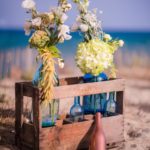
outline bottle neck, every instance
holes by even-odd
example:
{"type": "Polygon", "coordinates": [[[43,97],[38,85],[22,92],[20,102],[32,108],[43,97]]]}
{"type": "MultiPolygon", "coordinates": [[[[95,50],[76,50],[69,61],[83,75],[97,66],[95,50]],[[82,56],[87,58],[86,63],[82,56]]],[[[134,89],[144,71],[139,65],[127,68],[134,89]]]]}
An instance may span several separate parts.
{"type": "Polygon", "coordinates": [[[80,105],[80,97],[78,96],[76,97],[75,97],[74,101],[74,105],[80,105]]]}
{"type": "Polygon", "coordinates": [[[115,92],[110,92],[109,99],[110,100],[114,100],[115,92]]]}
{"type": "Polygon", "coordinates": [[[101,114],[100,113],[96,113],[95,119],[96,125],[96,130],[102,130],[102,121],[101,114]]]}

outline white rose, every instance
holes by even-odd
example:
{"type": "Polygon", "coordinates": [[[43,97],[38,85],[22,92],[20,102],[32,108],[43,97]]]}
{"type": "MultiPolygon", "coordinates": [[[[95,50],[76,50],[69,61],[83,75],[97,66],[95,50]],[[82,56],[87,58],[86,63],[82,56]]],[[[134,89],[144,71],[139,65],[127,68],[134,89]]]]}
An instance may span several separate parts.
{"type": "Polygon", "coordinates": [[[28,10],[34,9],[36,4],[35,3],[33,0],[24,0],[22,3],[22,7],[26,9],[30,9],[28,10]]]}
{"type": "Polygon", "coordinates": [[[59,43],[63,43],[65,39],[64,38],[62,35],[59,40],[59,43]]]}
{"type": "Polygon", "coordinates": [[[59,36],[63,35],[67,33],[71,33],[70,32],[69,26],[65,25],[61,25],[58,27],[59,33],[58,37],[61,37],[59,36]]]}
{"type": "Polygon", "coordinates": [[[84,24],[82,24],[79,26],[81,31],[83,32],[87,32],[88,30],[88,25],[84,24]]]}
{"type": "Polygon", "coordinates": [[[82,21],[80,16],[77,16],[76,21],[79,23],[83,22],[82,21]]]}
{"type": "Polygon", "coordinates": [[[71,30],[73,32],[77,31],[79,27],[77,23],[76,23],[72,25],[71,30]]]}
{"type": "Polygon", "coordinates": [[[69,40],[73,37],[72,36],[67,34],[64,36],[65,40],[69,40]]]}
{"type": "Polygon", "coordinates": [[[71,36],[67,34],[71,32],[70,31],[69,26],[65,25],[60,25],[58,28],[59,32],[58,37],[59,38],[61,39],[62,37],[66,40],[70,40],[71,38],[71,36]]]}
{"type": "Polygon", "coordinates": [[[64,9],[65,13],[66,12],[72,9],[72,5],[70,3],[66,4],[67,3],[63,4],[62,5],[61,7],[64,9]]]}
{"type": "Polygon", "coordinates": [[[96,27],[96,23],[91,21],[90,24],[92,27],[96,27]]]}
{"type": "Polygon", "coordinates": [[[122,40],[117,41],[119,42],[119,46],[122,47],[123,47],[124,43],[124,41],[122,40]]]}
{"type": "Polygon", "coordinates": [[[58,58],[58,64],[60,68],[64,68],[64,60],[60,58],[58,58]]]}
{"type": "Polygon", "coordinates": [[[64,23],[68,18],[68,17],[64,12],[61,17],[61,23],[64,23]]]}
{"type": "Polygon", "coordinates": [[[69,2],[67,5],[68,10],[72,9],[72,6],[69,2]]]}
{"type": "Polygon", "coordinates": [[[27,23],[26,21],[24,27],[25,33],[25,35],[30,35],[31,31],[32,23],[27,21],[27,23]]]}
{"type": "Polygon", "coordinates": [[[42,21],[40,17],[38,17],[32,20],[32,25],[34,26],[38,26],[39,27],[41,25],[42,21]]]}
{"type": "Polygon", "coordinates": [[[106,41],[110,41],[112,38],[109,34],[105,34],[104,37],[104,38],[106,41]]]}

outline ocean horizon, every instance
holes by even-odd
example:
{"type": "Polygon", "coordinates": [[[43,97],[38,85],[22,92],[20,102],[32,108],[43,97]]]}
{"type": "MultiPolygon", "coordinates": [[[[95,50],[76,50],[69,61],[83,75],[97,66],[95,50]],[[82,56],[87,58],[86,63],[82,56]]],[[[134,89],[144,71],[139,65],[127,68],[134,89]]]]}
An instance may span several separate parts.
{"type": "MultiPolygon", "coordinates": [[[[106,33],[110,34],[113,38],[120,39],[124,40],[125,44],[123,48],[122,48],[123,50],[136,51],[142,51],[150,53],[150,31],[127,31],[121,30],[123,31],[106,30],[106,33]]],[[[23,49],[27,47],[28,47],[28,41],[30,36],[26,36],[23,29],[0,29],[0,52],[9,51],[17,49],[23,49]]],[[[71,33],[72,37],[73,38],[69,41],[66,41],[62,44],[57,45],[62,52],[63,53],[74,53],[76,49],[78,43],[82,41],[82,37],[81,36],[78,32],[73,32],[75,33],[71,33]],[[71,48],[69,51],[66,49],[71,48]]]]}

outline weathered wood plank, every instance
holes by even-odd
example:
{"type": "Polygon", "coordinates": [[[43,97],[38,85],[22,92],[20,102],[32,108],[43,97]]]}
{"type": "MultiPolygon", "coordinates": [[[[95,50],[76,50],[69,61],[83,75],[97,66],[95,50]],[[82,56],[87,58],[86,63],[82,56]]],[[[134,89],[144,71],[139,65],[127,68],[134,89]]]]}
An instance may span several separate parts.
{"type": "Polygon", "coordinates": [[[34,132],[34,139],[35,143],[34,144],[34,148],[35,150],[39,150],[39,131],[41,127],[40,120],[40,104],[39,95],[39,91],[38,89],[34,89],[32,100],[33,99],[32,101],[33,105],[32,104],[33,112],[33,118],[34,132]]]}
{"type": "Polygon", "coordinates": [[[93,94],[97,94],[102,93],[114,91],[123,91],[124,89],[124,80],[122,79],[117,79],[115,80],[99,82],[90,83],[80,84],[68,85],[55,87],[54,90],[54,98],[57,99],[72,97],[77,96],[81,96],[93,94]]]}
{"type": "Polygon", "coordinates": [[[123,114],[124,108],[124,91],[119,91],[118,93],[117,91],[116,100],[117,98],[116,104],[117,108],[116,112],[120,114],[123,114]]]}
{"type": "Polygon", "coordinates": [[[23,123],[22,127],[21,138],[21,143],[26,143],[26,145],[30,145],[30,148],[32,146],[33,148],[34,144],[34,141],[35,143],[34,138],[34,125],[29,123],[23,123]]]}
{"type": "Polygon", "coordinates": [[[23,115],[23,91],[22,84],[16,83],[15,86],[15,119],[16,117],[15,124],[15,132],[16,130],[15,138],[15,142],[16,144],[20,149],[21,145],[20,141],[21,137],[21,133],[23,120],[22,113],[23,115]]]}
{"type": "MultiPolygon", "coordinates": [[[[43,128],[40,133],[40,149],[43,150],[49,150],[47,149],[56,150],[60,150],[58,149],[64,150],[68,149],[73,150],[84,148],[86,148],[88,147],[91,135],[94,128],[93,122],[95,122],[93,120],[89,120],[89,121],[75,123],[71,124],[67,124],[60,127],[43,128]]],[[[111,143],[124,141],[123,140],[123,118],[122,114],[117,116],[104,118],[102,119],[104,131],[106,138],[107,143],[111,143]]]]}

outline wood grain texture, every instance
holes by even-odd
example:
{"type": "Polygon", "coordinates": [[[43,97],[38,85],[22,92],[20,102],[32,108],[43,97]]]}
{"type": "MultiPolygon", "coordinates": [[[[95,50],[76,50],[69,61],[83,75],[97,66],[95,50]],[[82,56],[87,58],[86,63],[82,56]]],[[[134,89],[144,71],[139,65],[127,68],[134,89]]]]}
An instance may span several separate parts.
{"type": "Polygon", "coordinates": [[[38,89],[34,89],[33,95],[35,95],[31,98],[33,98],[32,103],[33,101],[33,106],[32,104],[33,110],[33,118],[34,132],[34,141],[35,141],[34,145],[34,149],[37,150],[39,149],[39,130],[41,129],[40,118],[40,103],[39,94],[39,90],[38,89]]]}
{"type": "Polygon", "coordinates": [[[16,144],[20,149],[21,145],[20,141],[21,137],[21,133],[23,120],[22,113],[23,115],[23,91],[22,84],[16,83],[15,86],[15,119],[16,117],[15,122],[15,142],[16,144]]]}
{"type": "Polygon", "coordinates": [[[107,92],[116,91],[123,91],[124,89],[124,80],[122,79],[117,79],[115,80],[99,82],[89,83],[80,84],[68,85],[55,87],[54,92],[54,98],[57,99],[72,97],[77,96],[81,96],[95,94],[103,93],[107,92]]]}
{"type": "Polygon", "coordinates": [[[74,84],[78,84],[82,82],[83,82],[83,77],[72,77],[68,78],[61,78],[59,81],[60,86],[69,85],[74,84]]]}
{"type": "Polygon", "coordinates": [[[118,93],[117,91],[116,100],[117,98],[116,105],[117,107],[116,112],[120,114],[123,114],[124,108],[124,91],[119,91],[118,93]]]}
{"type": "Polygon", "coordinates": [[[21,143],[26,143],[26,145],[30,145],[30,148],[32,146],[33,148],[35,140],[34,139],[34,125],[29,123],[23,123],[22,128],[21,139],[21,143]]]}
{"type": "MultiPolygon", "coordinates": [[[[60,127],[54,127],[42,129],[40,133],[40,150],[46,150],[50,149],[53,150],[57,150],[61,149],[62,150],[75,150],[79,149],[88,148],[89,142],[94,126],[93,124],[94,120],[91,120],[87,121],[70,124],[67,124],[60,127]]],[[[120,142],[124,140],[123,135],[123,118],[122,114],[117,116],[105,118],[102,119],[104,131],[106,138],[107,143],[112,144],[110,143],[120,142]]]]}

